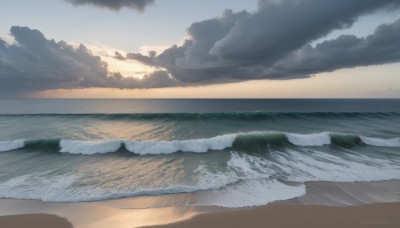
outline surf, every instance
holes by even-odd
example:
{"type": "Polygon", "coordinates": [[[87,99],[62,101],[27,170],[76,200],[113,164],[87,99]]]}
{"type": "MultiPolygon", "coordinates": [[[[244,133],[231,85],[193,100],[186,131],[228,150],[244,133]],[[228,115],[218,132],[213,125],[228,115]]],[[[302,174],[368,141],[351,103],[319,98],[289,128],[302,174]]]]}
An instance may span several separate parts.
{"type": "Polygon", "coordinates": [[[220,151],[228,149],[237,149],[250,150],[256,147],[266,147],[270,146],[281,147],[316,147],[334,145],[343,147],[360,146],[387,147],[400,147],[400,138],[377,138],[360,135],[349,134],[330,132],[325,132],[305,134],[281,132],[269,132],[258,132],[236,133],[221,135],[209,138],[163,141],[150,141],[128,140],[123,139],[88,141],[64,139],[50,139],[30,140],[18,139],[14,140],[0,141],[0,152],[4,152],[22,149],[51,149],[63,153],[86,155],[101,154],[117,152],[122,149],[137,155],[153,155],[170,154],[179,152],[188,153],[205,153],[211,151],[220,151]]]}

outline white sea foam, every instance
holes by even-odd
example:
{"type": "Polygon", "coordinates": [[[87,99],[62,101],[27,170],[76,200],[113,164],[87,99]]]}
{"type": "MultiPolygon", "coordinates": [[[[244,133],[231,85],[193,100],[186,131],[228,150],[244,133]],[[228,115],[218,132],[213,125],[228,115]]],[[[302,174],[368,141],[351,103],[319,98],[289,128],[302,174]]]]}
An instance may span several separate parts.
{"type": "Polygon", "coordinates": [[[226,148],[232,147],[233,143],[238,135],[232,134],[228,135],[217,136],[212,138],[206,139],[181,140],[167,141],[154,142],[146,141],[126,141],[124,142],[126,149],[134,153],[142,155],[153,154],[169,154],[174,153],[180,151],[185,152],[202,153],[206,152],[210,150],[222,150],[226,148]]]}
{"type": "Polygon", "coordinates": [[[60,152],[64,152],[74,154],[83,154],[87,155],[98,154],[114,152],[118,150],[121,146],[121,141],[117,140],[103,141],[88,141],[66,140],[61,140],[60,143],[60,148],[61,148],[60,152]]]}
{"type": "MultiPolygon", "coordinates": [[[[339,155],[333,155],[328,153],[311,150],[301,151],[297,151],[287,149],[281,152],[273,152],[272,159],[265,159],[259,156],[255,156],[233,152],[231,158],[227,163],[231,171],[244,181],[237,184],[227,186],[217,191],[212,190],[198,205],[213,205],[227,207],[239,207],[263,205],[278,200],[288,199],[300,196],[305,194],[305,188],[303,184],[293,186],[289,186],[276,180],[270,178],[280,178],[285,180],[299,183],[303,183],[311,181],[327,181],[344,182],[367,181],[379,181],[395,179],[400,180],[400,160],[393,160],[373,158],[362,155],[347,154],[343,157],[339,155]]],[[[231,175],[230,171],[224,175],[231,175]]]]}
{"type": "Polygon", "coordinates": [[[307,150],[308,151],[297,151],[286,149],[285,152],[273,152],[273,159],[264,159],[258,156],[254,156],[232,152],[231,160],[227,163],[230,169],[247,178],[264,178],[279,177],[291,181],[297,182],[320,181],[352,182],[357,181],[380,181],[394,179],[400,180],[400,159],[396,160],[373,158],[361,155],[347,154],[344,158],[338,155],[334,155],[323,152],[307,150]]]}
{"type": "Polygon", "coordinates": [[[276,180],[256,179],[250,179],[252,180],[247,180],[231,185],[225,187],[221,189],[208,191],[200,194],[200,200],[194,205],[199,206],[216,206],[234,208],[248,207],[265,205],[272,202],[280,200],[285,200],[301,196],[307,192],[304,184],[300,184],[296,186],[290,186],[282,183],[276,180]]]}
{"type": "Polygon", "coordinates": [[[360,136],[360,139],[366,144],[379,147],[400,147],[400,138],[386,139],[374,138],[362,136],[360,136]]]}
{"type": "Polygon", "coordinates": [[[366,156],[360,155],[347,154],[343,157],[322,152],[316,151],[295,151],[287,149],[284,154],[281,154],[276,157],[278,167],[285,167],[287,173],[285,178],[290,181],[302,182],[313,181],[329,181],[344,182],[367,181],[379,181],[395,179],[400,179],[400,160],[391,160],[375,158],[371,158],[366,156]]]}
{"type": "Polygon", "coordinates": [[[0,152],[4,152],[18,149],[23,148],[25,144],[25,140],[20,139],[18,140],[4,141],[0,141],[0,152]]]}
{"type": "Polygon", "coordinates": [[[322,132],[324,133],[306,134],[301,134],[285,133],[285,135],[290,143],[291,143],[298,146],[320,146],[327,145],[331,143],[331,137],[329,132],[322,132]]]}
{"type": "Polygon", "coordinates": [[[216,183],[228,183],[237,180],[232,184],[225,184],[220,188],[197,193],[195,197],[199,200],[192,206],[215,206],[235,208],[257,206],[264,205],[276,201],[289,199],[304,195],[306,192],[305,185],[301,183],[297,185],[290,186],[272,178],[274,171],[270,161],[254,156],[232,152],[231,159],[227,162],[228,170],[217,172],[212,172],[204,166],[200,166],[198,170],[201,170],[199,179],[203,182],[207,180],[208,185],[216,186],[216,183]]]}
{"type": "Polygon", "coordinates": [[[265,178],[270,178],[274,171],[275,170],[271,169],[273,164],[269,161],[260,157],[253,156],[245,154],[240,154],[236,152],[231,152],[231,159],[227,163],[230,170],[240,177],[247,179],[252,178],[250,179],[265,178]]]}
{"type": "Polygon", "coordinates": [[[297,186],[289,186],[275,180],[252,179],[233,184],[217,182],[227,178],[226,176],[209,174],[214,178],[205,182],[199,182],[197,186],[192,186],[178,185],[166,187],[158,187],[150,189],[134,189],[134,186],[130,189],[108,189],[95,186],[91,186],[73,185],[79,182],[80,177],[76,175],[48,176],[48,174],[31,174],[17,177],[16,177],[0,184],[0,198],[27,199],[39,200],[47,202],[77,202],[94,201],[136,196],[143,195],[155,195],[196,192],[197,201],[189,205],[196,206],[216,206],[237,208],[264,205],[275,201],[288,199],[303,195],[305,194],[305,187],[302,183],[297,186]]]}
{"type": "Polygon", "coordinates": [[[75,182],[78,177],[75,175],[51,176],[48,175],[49,172],[42,173],[37,173],[26,175],[16,177],[4,182],[0,184],[0,198],[27,199],[32,199],[53,202],[61,202],[64,197],[69,194],[68,188],[71,184],[75,182]]]}
{"type": "Polygon", "coordinates": [[[204,191],[221,188],[230,183],[228,182],[205,182],[201,181],[191,185],[169,183],[168,185],[148,188],[144,188],[141,186],[130,185],[125,183],[121,186],[114,186],[104,187],[91,184],[87,185],[84,180],[84,176],[77,173],[53,176],[49,172],[29,174],[15,177],[0,184],[0,198],[26,199],[39,200],[47,202],[80,202],[95,201],[147,195],[159,195],[179,193],[190,193],[198,191],[204,191]]]}
{"type": "Polygon", "coordinates": [[[160,185],[150,186],[145,187],[128,178],[124,178],[112,185],[103,185],[101,180],[96,184],[87,181],[83,173],[70,173],[54,176],[54,172],[34,173],[15,177],[0,183],[0,198],[34,199],[52,202],[67,202],[94,201],[142,195],[155,195],[196,192],[196,202],[189,205],[212,205],[226,207],[244,207],[264,205],[274,201],[288,199],[304,195],[306,190],[304,184],[300,183],[292,185],[288,185],[277,180],[276,178],[297,182],[318,181],[333,181],[342,182],[365,181],[374,181],[394,179],[400,179],[400,160],[394,160],[373,158],[362,155],[347,154],[343,157],[333,154],[310,150],[300,151],[287,150],[279,152],[273,152],[270,158],[235,152],[231,152],[231,157],[224,168],[208,167],[206,163],[199,165],[192,175],[193,179],[187,182],[166,182],[160,185]]]}

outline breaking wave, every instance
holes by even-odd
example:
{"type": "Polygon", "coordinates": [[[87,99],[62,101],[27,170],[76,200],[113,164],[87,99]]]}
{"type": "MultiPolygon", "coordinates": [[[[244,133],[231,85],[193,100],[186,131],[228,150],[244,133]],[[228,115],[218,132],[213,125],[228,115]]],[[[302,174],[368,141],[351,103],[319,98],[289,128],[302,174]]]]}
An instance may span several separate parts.
{"type": "Polygon", "coordinates": [[[19,149],[24,147],[25,141],[20,139],[18,140],[4,141],[0,141],[0,152],[2,152],[14,150],[19,149]]]}
{"type": "Polygon", "coordinates": [[[202,153],[227,149],[231,148],[238,149],[250,149],[255,147],[272,146],[288,147],[293,146],[306,147],[310,147],[330,145],[336,145],[344,147],[355,146],[395,147],[400,147],[400,138],[394,138],[388,139],[367,137],[365,136],[327,132],[308,134],[302,134],[275,132],[251,132],[249,133],[240,133],[223,135],[210,138],[199,139],[164,141],[157,141],[114,140],[94,141],[86,141],[62,139],[27,140],[17,139],[19,140],[0,141],[0,152],[12,151],[23,148],[26,149],[34,148],[55,150],[64,153],[90,155],[116,152],[122,149],[138,155],[146,155],[169,154],[179,152],[202,153]]]}

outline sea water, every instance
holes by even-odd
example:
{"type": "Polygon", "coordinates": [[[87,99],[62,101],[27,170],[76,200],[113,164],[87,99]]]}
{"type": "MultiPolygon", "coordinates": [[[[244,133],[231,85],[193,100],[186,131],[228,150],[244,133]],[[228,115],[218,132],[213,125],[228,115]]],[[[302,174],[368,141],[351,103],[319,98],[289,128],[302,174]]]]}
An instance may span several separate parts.
{"type": "Polygon", "coordinates": [[[393,99],[367,100],[349,99],[345,100],[327,99],[260,99],[254,100],[220,99],[152,99],[148,100],[132,99],[89,100],[81,99],[22,99],[18,100],[0,100],[0,198],[33,199],[51,202],[71,202],[94,201],[151,195],[164,196],[172,194],[205,192],[207,196],[196,201],[195,205],[213,205],[225,207],[240,207],[260,205],[304,195],[306,191],[305,183],[314,181],[345,182],[400,180],[400,100],[393,99]]]}

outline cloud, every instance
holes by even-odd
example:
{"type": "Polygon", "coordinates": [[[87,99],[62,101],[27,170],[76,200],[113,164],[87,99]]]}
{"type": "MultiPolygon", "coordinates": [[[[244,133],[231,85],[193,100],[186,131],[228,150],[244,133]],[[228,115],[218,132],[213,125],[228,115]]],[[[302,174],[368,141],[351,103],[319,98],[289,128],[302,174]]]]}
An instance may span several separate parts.
{"type": "Polygon", "coordinates": [[[146,75],[141,79],[130,77],[124,77],[119,73],[109,72],[107,64],[98,56],[93,55],[82,43],[79,47],[75,47],[63,41],[58,42],[46,39],[40,31],[24,27],[12,26],[11,33],[15,40],[15,44],[8,44],[4,41],[0,39],[0,90],[2,94],[14,94],[25,92],[56,89],[90,88],[94,87],[103,88],[151,88],[171,86],[176,86],[181,83],[171,78],[167,72],[163,71],[159,71],[146,75]]]}
{"type": "Polygon", "coordinates": [[[115,53],[115,58],[118,60],[125,60],[125,58],[122,54],[117,51],[115,53]]]}
{"type": "MultiPolygon", "coordinates": [[[[383,8],[391,8],[400,6],[400,1],[394,0],[259,0],[257,10],[253,12],[226,10],[218,17],[194,23],[187,29],[187,39],[180,44],[174,45],[159,53],[151,50],[148,54],[138,53],[129,53],[124,55],[117,51],[113,57],[120,61],[135,60],[147,65],[155,67],[158,71],[146,75],[141,79],[130,77],[123,77],[119,72],[110,72],[109,68],[100,56],[96,56],[84,45],[75,47],[63,41],[58,42],[46,39],[40,31],[22,27],[11,27],[11,34],[16,42],[11,45],[0,38],[0,92],[5,94],[54,89],[69,89],[98,87],[103,88],[155,88],[175,86],[234,82],[256,79],[282,79],[305,78],[317,73],[352,67],[390,63],[400,61],[400,44],[397,39],[400,35],[400,20],[393,23],[380,25],[374,33],[366,37],[358,37],[351,35],[342,35],[336,39],[328,40],[314,46],[310,45],[334,30],[350,27],[359,16],[383,8]]],[[[107,1],[100,1],[103,5],[107,1]]]]}
{"type": "MultiPolygon", "coordinates": [[[[143,55],[139,53],[128,53],[125,58],[126,59],[133,59],[143,63],[147,65],[153,66],[157,66],[158,65],[154,62],[154,58],[156,54],[156,52],[154,51],[150,51],[148,56],[143,55]]],[[[116,52],[116,57],[118,58],[117,54],[116,52]]]]}
{"type": "Polygon", "coordinates": [[[138,11],[141,12],[149,5],[153,4],[155,0],[64,0],[71,3],[77,6],[82,5],[91,5],[99,7],[106,8],[113,10],[118,11],[122,8],[127,7],[125,8],[130,8],[138,11]]]}
{"type": "Polygon", "coordinates": [[[266,61],[273,61],[280,58],[287,53],[300,47],[327,34],[332,30],[350,27],[356,21],[357,17],[378,8],[399,1],[391,0],[383,0],[381,1],[371,0],[282,0],[278,1],[274,0],[259,0],[258,11],[245,20],[241,21],[233,28],[229,32],[224,38],[215,43],[209,53],[228,59],[253,60],[262,59],[266,61]]]}
{"type": "MultiPolygon", "coordinates": [[[[368,60],[353,61],[349,58],[347,63],[339,63],[341,56],[325,53],[320,55],[327,55],[338,60],[331,59],[327,62],[323,59],[311,59],[311,53],[305,55],[306,49],[311,49],[310,43],[326,35],[334,30],[351,27],[358,17],[378,9],[398,7],[400,4],[399,0],[335,0],[259,0],[257,10],[252,13],[244,11],[235,13],[227,9],[220,17],[195,23],[190,26],[187,31],[189,39],[182,45],[175,45],[156,56],[148,56],[132,53],[127,56],[149,65],[166,68],[176,79],[189,83],[202,83],[225,82],[252,79],[284,79],[309,77],[311,73],[315,73],[353,66],[379,64],[397,61],[396,53],[385,57],[379,56],[370,56],[368,60]],[[289,64],[285,65],[289,58],[293,60],[296,53],[298,57],[294,60],[307,65],[313,69],[296,69],[289,64]],[[306,61],[320,61],[320,66],[313,67],[306,61]],[[279,69],[284,66],[288,69],[279,69]]],[[[382,30],[365,42],[361,39],[351,36],[345,36],[329,44],[334,48],[352,40],[357,40],[363,44],[353,49],[342,49],[340,54],[350,56],[357,49],[359,56],[373,48],[376,50],[380,47],[374,45],[387,45],[377,37],[386,36],[391,41],[396,37],[397,33],[388,33],[382,30]]],[[[324,43],[320,45],[318,49],[312,51],[315,57],[323,50],[324,43]]],[[[390,52],[400,52],[397,47],[390,52]]],[[[391,29],[397,31],[396,23],[391,29]]]]}
{"type": "Polygon", "coordinates": [[[364,66],[398,62],[400,61],[400,44],[399,40],[400,34],[400,19],[391,24],[384,24],[379,26],[374,33],[364,38],[359,38],[353,35],[342,35],[336,39],[325,41],[313,47],[308,45],[296,51],[289,56],[276,63],[271,69],[276,72],[279,72],[287,75],[302,74],[311,74],[321,72],[332,71],[343,68],[349,68],[359,66],[364,66]]]}

